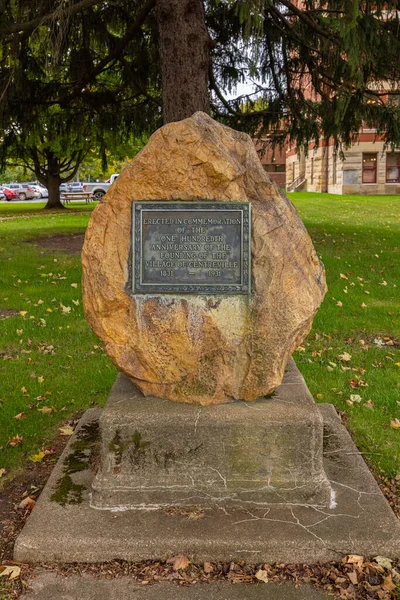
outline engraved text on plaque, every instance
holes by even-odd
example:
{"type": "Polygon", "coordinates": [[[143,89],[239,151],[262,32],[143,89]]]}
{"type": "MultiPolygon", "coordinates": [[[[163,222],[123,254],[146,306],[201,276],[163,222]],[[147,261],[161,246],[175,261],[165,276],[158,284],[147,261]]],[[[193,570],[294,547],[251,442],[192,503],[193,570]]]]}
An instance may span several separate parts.
{"type": "Polygon", "coordinates": [[[133,292],[138,293],[201,293],[205,294],[224,293],[250,293],[250,204],[238,202],[211,203],[177,202],[133,202],[133,292]]]}

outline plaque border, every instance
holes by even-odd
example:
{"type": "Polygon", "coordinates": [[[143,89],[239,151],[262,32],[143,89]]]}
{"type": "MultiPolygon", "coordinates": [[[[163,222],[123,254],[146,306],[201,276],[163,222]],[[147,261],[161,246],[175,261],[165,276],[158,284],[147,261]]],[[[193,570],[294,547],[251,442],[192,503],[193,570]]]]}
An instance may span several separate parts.
{"type": "Polygon", "coordinates": [[[226,294],[231,295],[238,294],[247,295],[251,293],[251,202],[238,201],[220,202],[216,201],[204,202],[181,201],[132,201],[132,240],[131,259],[133,268],[132,285],[132,294],[156,294],[160,293],[177,295],[186,294],[212,295],[219,294],[226,294]],[[223,284],[219,283],[193,284],[178,283],[178,284],[147,283],[143,284],[141,280],[142,255],[141,222],[142,212],[143,208],[168,211],[175,210],[183,210],[200,211],[205,209],[220,210],[239,209],[242,213],[241,252],[241,263],[242,282],[238,284],[223,284]]]}

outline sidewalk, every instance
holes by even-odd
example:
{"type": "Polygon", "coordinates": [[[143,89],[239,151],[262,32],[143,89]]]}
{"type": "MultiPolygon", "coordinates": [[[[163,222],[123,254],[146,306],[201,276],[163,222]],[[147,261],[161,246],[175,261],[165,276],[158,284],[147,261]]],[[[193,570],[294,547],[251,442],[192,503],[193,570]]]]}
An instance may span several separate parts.
{"type": "Polygon", "coordinates": [[[110,580],[98,579],[88,576],[75,576],[63,577],[53,572],[40,572],[35,579],[28,583],[32,589],[24,598],[28,600],[327,600],[334,597],[307,585],[302,585],[297,588],[291,583],[234,584],[221,582],[215,582],[208,584],[199,584],[184,587],[165,582],[152,585],[142,585],[135,582],[128,577],[110,580]]]}

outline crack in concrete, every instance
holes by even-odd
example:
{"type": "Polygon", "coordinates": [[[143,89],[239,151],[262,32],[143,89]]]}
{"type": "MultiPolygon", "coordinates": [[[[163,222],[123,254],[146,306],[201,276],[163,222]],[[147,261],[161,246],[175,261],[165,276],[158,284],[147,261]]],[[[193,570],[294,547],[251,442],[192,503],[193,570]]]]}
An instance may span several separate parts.
{"type": "Polygon", "coordinates": [[[196,436],[197,432],[197,428],[198,422],[202,411],[203,410],[199,409],[196,416],[194,427],[194,433],[196,436]]]}

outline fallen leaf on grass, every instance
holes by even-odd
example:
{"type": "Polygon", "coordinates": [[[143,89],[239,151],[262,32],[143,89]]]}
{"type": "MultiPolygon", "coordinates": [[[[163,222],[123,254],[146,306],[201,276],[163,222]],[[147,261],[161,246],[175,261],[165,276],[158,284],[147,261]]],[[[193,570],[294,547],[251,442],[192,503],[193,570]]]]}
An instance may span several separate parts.
{"type": "Polygon", "coordinates": [[[62,310],[62,314],[64,315],[68,315],[70,313],[71,309],[71,307],[67,306],[65,306],[61,303],[60,302],[60,306],[62,310]]]}
{"type": "Polygon", "coordinates": [[[16,578],[19,577],[21,569],[17,566],[0,566],[0,577],[7,576],[11,580],[16,578]]]}
{"type": "Polygon", "coordinates": [[[65,436],[69,436],[73,434],[74,430],[70,425],[69,425],[59,428],[59,431],[61,435],[65,436]]]}
{"type": "Polygon", "coordinates": [[[347,280],[348,278],[347,276],[342,273],[340,273],[340,279],[342,279],[347,280]]]}
{"type": "Polygon", "coordinates": [[[76,288],[78,287],[78,284],[77,283],[73,283],[72,282],[71,287],[76,288]]]}
{"type": "Polygon", "coordinates": [[[372,400],[369,400],[363,404],[363,406],[371,410],[374,410],[374,404],[372,400]]]}
{"type": "Polygon", "coordinates": [[[41,377],[38,377],[37,381],[39,382],[37,383],[42,383],[44,381],[44,377],[40,376],[41,377]]]}
{"type": "Polygon", "coordinates": [[[350,396],[350,400],[353,402],[360,403],[362,398],[357,394],[353,394],[351,395],[350,396]]]}
{"type": "Polygon", "coordinates": [[[167,560],[167,564],[171,564],[173,569],[176,570],[186,569],[188,567],[189,563],[190,562],[188,558],[182,555],[179,555],[174,557],[167,560]]]}
{"type": "Polygon", "coordinates": [[[15,447],[19,445],[23,440],[23,436],[19,436],[18,434],[8,439],[8,445],[15,447]]]}
{"type": "Polygon", "coordinates": [[[34,499],[29,496],[28,496],[22,500],[18,506],[18,508],[24,508],[22,509],[28,508],[26,509],[32,510],[34,507],[36,503],[34,499]]]}
{"type": "Polygon", "coordinates": [[[52,407],[46,407],[46,406],[39,409],[37,410],[43,414],[50,414],[52,411],[53,410],[52,407]]]}
{"type": "Polygon", "coordinates": [[[6,473],[6,469],[4,468],[0,468],[0,478],[6,473]]]}
{"type": "Polygon", "coordinates": [[[77,306],[81,305],[80,304],[79,300],[72,300],[73,304],[77,306]]]}
{"type": "Polygon", "coordinates": [[[17,414],[14,418],[18,420],[20,420],[26,418],[26,416],[25,412],[20,412],[22,413],[17,414]]]}
{"type": "Polygon", "coordinates": [[[344,304],[340,301],[338,301],[336,305],[340,307],[344,306],[342,305],[344,304]]]}
{"type": "Polygon", "coordinates": [[[42,451],[41,451],[37,453],[39,454],[32,455],[28,458],[33,462],[42,462],[42,461],[46,454],[42,451]]]}
{"type": "Polygon", "coordinates": [[[338,358],[343,361],[350,361],[351,359],[351,355],[349,353],[345,352],[342,354],[338,355],[338,358]]]}
{"type": "Polygon", "coordinates": [[[268,575],[267,571],[263,570],[264,569],[259,569],[255,574],[256,579],[265,583],[268,583],[268,575]]]}
{"type": "Polygon", "coordinates": [[[400,429],[400,420],[397,418],[396,418],[390,422],[390,424],[391,428],[396,429],[400,429]]]}
{"type": "Polygon", "coordinates": [[[363,308],[367,308],[367,305],[364,303],[362,303],[361,306],[363,308]]]}

